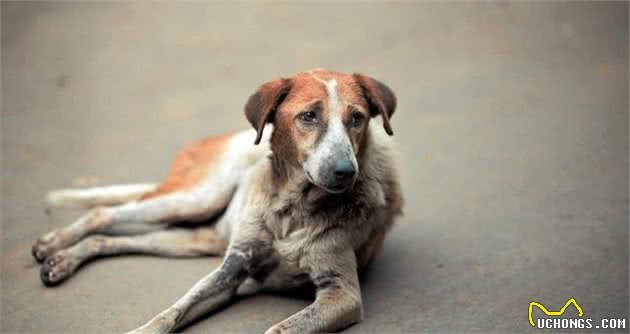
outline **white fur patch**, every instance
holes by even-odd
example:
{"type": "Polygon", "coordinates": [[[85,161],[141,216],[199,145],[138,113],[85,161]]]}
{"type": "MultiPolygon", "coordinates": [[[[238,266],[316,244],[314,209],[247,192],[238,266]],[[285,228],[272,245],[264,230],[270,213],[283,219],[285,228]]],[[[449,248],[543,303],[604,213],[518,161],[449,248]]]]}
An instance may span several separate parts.
{"type": "Polygon", "coordinates": [[[157,188],[157,184],[149,183],[143,184],[133,184],[98,187],[78,189],[65,189],[50,191],[46,196],[46,204],[48,208],[67,207],[91,207],[99,205],[107,205],[118,204],[137,199],[143,195],[157,188]]]}

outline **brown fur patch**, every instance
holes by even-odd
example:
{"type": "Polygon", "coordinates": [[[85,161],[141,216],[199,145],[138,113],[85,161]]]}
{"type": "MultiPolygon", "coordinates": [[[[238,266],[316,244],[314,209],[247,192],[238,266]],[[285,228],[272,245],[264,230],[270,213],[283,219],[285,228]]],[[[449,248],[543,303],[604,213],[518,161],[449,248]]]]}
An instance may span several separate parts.
{"type": "Polygon", "coordinates": [[[353,76],[356,81],[361,87],[369,103],[369,109],[372,116],[380,114],[383,119],[383,125],[386,131],[389,135],[393,135],[393,130],[390,123],[390,119],[396,109],[397,101],[396,97],[392,90],[386,85],[379,81],[370,77],[360,74],[354,74],[353,76]]]}
{"type": "Polygon", "coordinates": [[[276,109],[282,101],[291,88],[292,82],[290,79],[281,78],[269,82],[263,85],[253,94],[249,98],[245,106],[245,115],[248,120],[257,131],[257,136],[254,143],[258,145],[261,139],[265,124],[273,121],[276,109]]]}
{"type": "Polygon", "coordinates": [[[165,194],[188,190],[199,184],[208,174],[215,165],[217,158],[224,150],[226,145],[234,134],[226,134],[221,136],[211,137],[192,144],[186,147],[178,153],[173,163],[166,179],[159,185],[157,189],[143,196],[140,200],[144,200],[160,196],[165,194]]]}

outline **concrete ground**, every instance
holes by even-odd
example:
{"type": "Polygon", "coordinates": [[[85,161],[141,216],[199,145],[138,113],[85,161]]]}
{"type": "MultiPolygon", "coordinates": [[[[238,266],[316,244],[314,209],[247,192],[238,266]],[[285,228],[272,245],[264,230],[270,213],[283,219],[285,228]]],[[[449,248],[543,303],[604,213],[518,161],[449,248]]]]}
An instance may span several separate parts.
{"type": "MultiPolygon", "coordinates": [[[[534,332],[527,320],[528,303],[534,299],[555,311],[574,296],[588,318],[628,318],[628,3],[553,2],[511,3],[271,4],[149,3],[2,3],[2,81],[1,332],[113,333],[133,329],[173,302],[198,279],[220,263],[216,258],[179,260],[132,256],[92,262],[59,288],[45,288],[38,280],[39,267],[30,256],[31,243],[42,233],[73,221],[79,211],[56,212],[47,217],[42,210],[45,191],[61,187],[160,180],[176,150],[191,140],[249,126],[241,112],[246,97],[265,80],[316,67],[367,73],[389,84],[399,95],[399,108],[392,120],[400,153],[401,176],[407,202],[405,213],[363,283],[365,321],[350,328],[347,332],[534,332]]],[[[308,300],[274,296],[247,298],[187,329],[186,333],[260,332],[308,304],[308,300]]]]}

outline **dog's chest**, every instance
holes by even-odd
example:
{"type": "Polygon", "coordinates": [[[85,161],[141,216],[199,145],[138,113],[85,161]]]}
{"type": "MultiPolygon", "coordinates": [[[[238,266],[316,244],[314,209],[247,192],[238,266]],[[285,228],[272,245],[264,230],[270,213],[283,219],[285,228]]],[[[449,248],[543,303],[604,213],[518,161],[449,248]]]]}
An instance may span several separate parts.
{"type": "Polygon", "coordinates": [[[269,220],[267,225],[273,237],[273,247],[280,261],[298,266],[300,257],[308,250],[308,246],[312,241],[313,228],[309,227],[310,219],[307,217],[300,217],[290,210],[277,213],[269,220]]]}
{"type": "Polygon", "coordinates": [[[330,226],[326,218],[324,212],[314,212],[302,198],[290,198],[292,199],[279,200],[272,205],[266,218],[266,225],[272,236],[272,240],[273,248],[279,262],[283,262],[290,267],[295,267],[296,271],[300,269],[300,259],[305,255],[312,251],[318,239],[330,226]]]}
{"type": "Polygon", "coordinates": [[[353,226],[352,230],[362,229],[348,219],[348,212],[340,208],[344,205],[334,206],[322,206],[316,203],[300,200],[282,202],[271,207],[265,223],[272,236],[273,247],[279,261],[299,267],[301,258],[311,252],[315,252],[324,235],[331,229],[345,229],[338,224],[342,221],[344,226],[353,226]]]}
{"type": "Polygon", "coordinates": [[[308,281],[309,273],[309,269],[303,265],[302,259],[314,250],[318,232],[314,227],[316,222],[309,217],[297,217],[296,212],[285,211],[283,212],[274,214],[267,222],[268,229],[272,235],[273,259],[273,269],[264,279],[266,286],[282,289],[300,286],[308,281]]]}

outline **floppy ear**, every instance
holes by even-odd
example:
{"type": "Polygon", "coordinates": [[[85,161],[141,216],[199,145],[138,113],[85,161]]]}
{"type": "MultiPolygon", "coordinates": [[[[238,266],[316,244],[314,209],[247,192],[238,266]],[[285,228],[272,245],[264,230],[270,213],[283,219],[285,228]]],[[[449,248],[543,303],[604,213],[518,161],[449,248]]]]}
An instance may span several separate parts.
{"type": "Polygon", "coordinates": [[[394,134],[390,123],[390,119],[395,110],[397,102],[396,97],[392,90],[386,85],[379,81],[370,77],[360,74],[355,73],[353,76],[355,80],[361,87],[369,105],[370,109],[370,113],[372,117],[380,114],[382,118],[384,129],[390,136],[394,134]]]}
{"type": "Polygon", "coordinates": [[[257,131],[257,135],[254,143],[256,146],[260,142],[265,125],[268,122],[273,122],[276,110],[289,92],[291,87],[291,79],[280,78],[263,84],[255,93],[250,96],[245,106],[245,114],[247,119],[257,131]]]}

